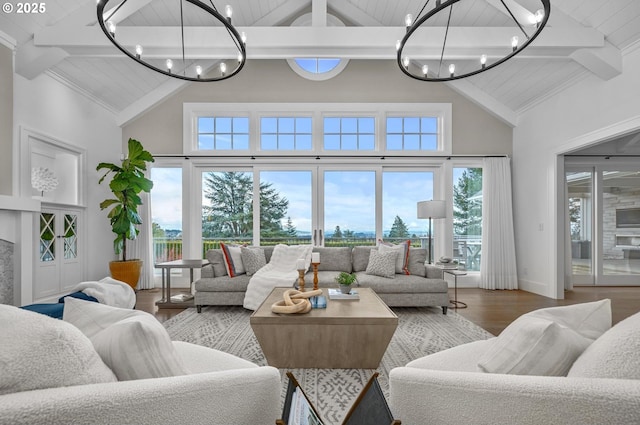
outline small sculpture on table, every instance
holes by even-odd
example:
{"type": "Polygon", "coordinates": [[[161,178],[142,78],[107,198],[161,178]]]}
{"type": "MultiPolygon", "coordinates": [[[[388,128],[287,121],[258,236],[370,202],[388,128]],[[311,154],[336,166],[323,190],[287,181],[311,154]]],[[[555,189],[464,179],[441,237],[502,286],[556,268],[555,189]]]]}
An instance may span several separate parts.
{"type": "Polygon", "coordinates": [[[294,289],[288,289],[283,294],[283,300],[277,302],[272,305],[271,309],[273,313],[295,314],[296,313],[308,313],[312,308],[309,298],[320,295],[322,294],[322,290],[316,290],[304,292],[294,289]]]}

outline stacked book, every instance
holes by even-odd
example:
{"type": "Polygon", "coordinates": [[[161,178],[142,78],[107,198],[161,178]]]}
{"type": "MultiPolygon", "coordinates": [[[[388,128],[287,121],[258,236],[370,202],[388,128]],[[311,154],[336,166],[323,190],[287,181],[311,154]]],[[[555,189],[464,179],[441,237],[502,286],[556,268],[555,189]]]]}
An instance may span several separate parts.
{"type": "Polygon", "coordinates": [[[342,293],[339,289],[329,288],[328,291],[329,298],[332,300],[359,300],[359,294],[358,294],[357,290],[353,289],[348,294],[342,293]]]}

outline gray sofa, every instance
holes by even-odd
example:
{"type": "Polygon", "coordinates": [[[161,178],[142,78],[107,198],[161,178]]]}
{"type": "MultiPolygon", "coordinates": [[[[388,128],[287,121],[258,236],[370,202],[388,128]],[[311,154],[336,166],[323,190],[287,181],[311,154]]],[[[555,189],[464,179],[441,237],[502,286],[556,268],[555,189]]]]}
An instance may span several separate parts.
{"type": "MultiPolygon", "coordinates": [[[[347,247],[314,247],[312,251],[320,253],[321,262],[318,268],[318,286],[321,288],[338,287],[334,279],[340,272],[356,272],[359,286],[372,288],[387,305],[393,307],[419,307],[432,306],[441,307],[445,315],[449,304],[448,285],[444,279],[442,269],[424,263],[427,257],[426,249],[414,248],[409,249],[409,261],[408,268],[411,275],[397,274],[392,279],[367,274],[366,270],[371,250],[378,248],[369,246],[357,246],[353,248],[347,247]]],[[[194,303],[200,313],[202,306],[231,305],[243,305],[244,296],[251,276],[244,274],[229,278],[225,266],[221,249],[212,249],[205,254],[211,265],[203,267],[200,279],[195,282],[194,303]]],[[[313,271],[311,267],[305,278],[306,288],[313,288],[313,271]]],[[[273,247],[264,247],[265,256],[268,263],[273,251],[273,247]]]]}

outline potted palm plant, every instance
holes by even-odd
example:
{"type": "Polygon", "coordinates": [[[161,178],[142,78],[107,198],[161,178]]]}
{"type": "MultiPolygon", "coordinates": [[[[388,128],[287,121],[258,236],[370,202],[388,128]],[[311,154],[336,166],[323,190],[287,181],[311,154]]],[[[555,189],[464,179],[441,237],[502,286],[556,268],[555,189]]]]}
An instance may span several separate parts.
{"type": "Polygon", "coordinates": [[[138,207],[143,204],[140,195],[142,191],[149,193],[153,186],[153,182],[145,177],[144,173],[148,162],[154,162],[153,156],[145,150],[140,142],[131,138],[128,141],[128,153],[121,165],[101,162],[96,167],[97,172],[106,168],[106,173],[101,177],[98,183],[102,183],[108,175],[112,175],[109,186],[115,198],[106,199],[100,203],[101,211],[110,208],[108,214],[113,232],[116,236],[114,240],[114,250],[117,256],[122,253],[122,260],[111,261],[109,265],[112,278],[128,283],[135,290],[139,279],[142,261],[138,259],[127,259],[126,239],[135,240],[139,232],[138,226],[143,223],[138,212],[138,207]]]}

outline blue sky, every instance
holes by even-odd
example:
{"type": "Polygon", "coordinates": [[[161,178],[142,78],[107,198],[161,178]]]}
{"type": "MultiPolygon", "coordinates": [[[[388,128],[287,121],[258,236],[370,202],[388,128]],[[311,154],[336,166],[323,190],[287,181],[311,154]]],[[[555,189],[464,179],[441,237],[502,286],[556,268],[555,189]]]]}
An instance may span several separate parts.
{"type": "MultiPolygon", "coordinates": [[[[324,172],[325,211],[325,231],[331,234],[338,224],[342,230],[363,231],[375,231],[375,173],[371,171],[336,171],[328,170],[324,172]]],[[[383,176],[383,231],[389,231],[396,215],[400,216],[412,233],[426,233],[427,221],[416,219],[416,205],[419,201],[432,199],[433,189],[433,172],[392,171],[384,171],[383,176]]],[[[294,225],[300,232],[311,232],[311,171],[262,171],[261,176],[262,181],[268,181],[285,197],[289,200],[289,208],[286,217],[290,216],[294,225]]],[[[181,170],[177,168],[153,168],[150,173],[155,185],[152,191],[152,207],[153,221],[159,224],[166,229],[182,229],[182,185],[181,170]]],[[[454,182],[458,179],[464,169],[454,167],[454,182]]]]}

